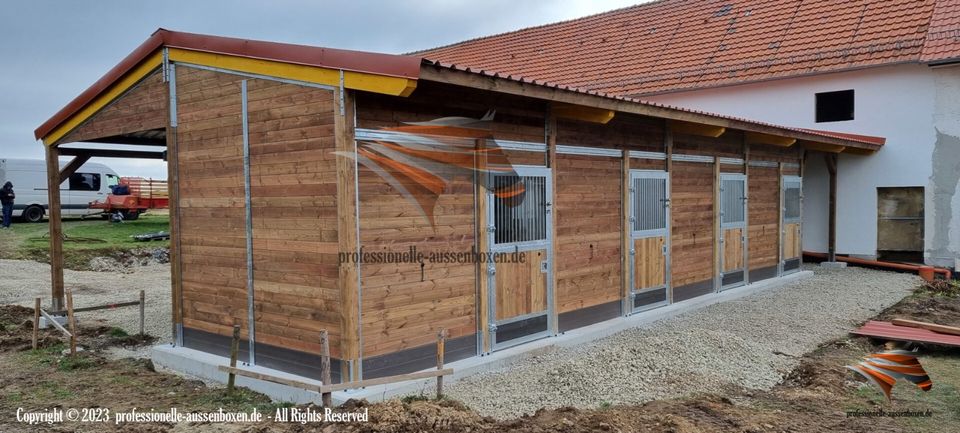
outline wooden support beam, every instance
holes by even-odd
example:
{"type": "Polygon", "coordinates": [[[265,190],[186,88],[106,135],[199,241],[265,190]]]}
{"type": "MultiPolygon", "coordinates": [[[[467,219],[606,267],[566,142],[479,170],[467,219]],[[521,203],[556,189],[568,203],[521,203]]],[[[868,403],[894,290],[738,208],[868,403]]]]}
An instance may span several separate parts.
{"type": "Polygon", "coordinates": [[[63,238],[61,213],[59,150],[56,146],[45,146],[46,152],[47,185],[48,195],[48,206],[47,211],[49,226],[51,283],[51,309],[59,311],[64,309],[64,289],[63,270],[64,266],[63,245],[63,238]]]}
{"type": "Polygon", "coordinates": [[[68,323],[70,334],[69,346],[71,355],[75,355],[77,350],[77,335],[76,322],[73,307],[73,301],[72,290],[67,289],[65,294],[66,298],[66,303],[68,323]]]}
{"type": "Polygon", "coordinates": [[[552,104],[551,111],[553,115],[558,118],[562,118],[602,124],[606,124],[614,118],[616,112],[611,110],[579,105],[560,103],[552,104]]]}
{"type": "Polygon", "coordinates": [[[783,220],[784,208],[783,185],[783,162],[777,162],[777,183],[778,208],[777,231],[778,239],[777,243],[778,253],[778,262],[777,264],[778,276],[782,276],[783,261],[784,253],[783,249],[784,231],[783,220]]]}
{"type": "Polygon", "coordinates": [[[797,139],[795,138],[781,136],[763,133],[753,132],[745,132],[745,139],[747,144],[754,145],[769,145],[783,147],[790,147],[797,143],[797,139]]]}
{"type": "MultiPolygon", "coordinates": [[[[359,289],[359,261],[339,263],[338,284],[340,291],[340,311],[341,315],[340,350],[342,362],[342,375],[344,382],[360,379],[360,318],[359,289]]],[[[357,161],[341,154],[336,156],[338,252],[352,254],[359,251],[358,193],[357,188],[357,161]]],[[[355,129],[355,97],[353,91],[336,88],[334,92],[334,105],[339,106],[339,100],[343,102],[342,108],[335,108],[334,122],[335,142],[335,151],[349,154],[356,154],[355,129]]]]}
{"type": "Polygon", "coordinates": [[[846,148],[845,146],[823,143],[814,142],[808,141],[802,141],[801,144],[804,149],[812,151],[817,151],[829,153],[839,153],[843,152],[846,148]]]}
{"type": "MultiPolygon", "coordinates": [[[[332,383],[331,374],[331,368],[328,331],[325,329],[320,331],[321,359],[321,379],[323,384],[328,385],[332,383]]],[[[328,408],[332,407],[332,396],[330,392],[321,394],[323,407],[328,408]]]]}
{"type": "Polygon", "coordinates": [[[156,151],[115,150],[109,149],[91,149],[69,148],[60,148],[60,154],[66,156],[83,156],[88,158],[93,157],[116,158],[141,159],[164,159],[164,153],[156,151]]]}
{"type": "MultiPolygon", "coordinates": [[[[441,329],[438,333],[437,346],[437,370],[441,372],[444,368],[445,340],[447,336],[445,329],[441,329]]],[[[443,375],[438,375],[436,379],[437,380],[436,387],[436,395],[438,400],[442,398],[444,393],[444,381],[443,375]]]]}
{"type": "Polygon", "coordinates": [[[726,131],[726,127],[682,121],[670,120],[669,123],[672,131],[676,133],[709,137],[716,138],[722,136],[726,131]]]}
{"type": "Polygon", "coordinates": [[[64,167],[60,170],[59,174],[60,184],[67,180],[72,175],[85,163],[90,159],[90,156],[84,155],[79,155],[81,156],[76,156],[64,167]]]}
{"type": "MultiPolygon", "coordinates": [[[[236,323],[233,327],[233,331],[230,349],[230,359],[229,364],[230,368],[235,368],[237,364],[240,341],[240,325],[236,323]]],[[[234,390],[236,373],[230,372],[228,376],[227,388],[228,394],[234,390]]]]}
{"type": "Polygon", "coordinates": [[[558,256],[557,251],[557,219],[554,207],[557,202],[557,196],[558,192],[557,183],[557,148],[558,126],[557,117],[548,112],[546,122],[547,165],[550,170],[552,195],[549,199],[551,204],[549,210],[551,222],[549,265],[550,271],[548,275],[549,281],[549,288],[552,292],[552,296],[547,296],[551,303],[550,307],[551,315],[549,319],[551,328],[554,333],[559,333],[557,303],[557,270],[556,261],[558,256]]]}
{"type": "Polygon", "coordinates": [[[169,247],[171,282],[171,310],[172,318],[171,322],[172,340],[175,344],[182,344],[179,331],[183,323],[182,283],[180,244],[181,231],[180,226],[179,185],[179,171],[178,132],[176,113],[177,102],[176,91],[176,69],[170,64],[168,83],[168,120],[165,132],[166,140],[167,166],[168,175],[169,225],[170,238],[169,247]]]}
{"type": "MultiPolygon", "coordinates": [[[[672,261],[674,256],[672,250],[672,238],[674,213],[668,208],[668,228],[665,241],[667,246],[668,255],[667,260],[667,268],[665,272],[665,276],[667,288],[667,296],[670,303],[673,303],[673,294],[672,261]]],[[[673,180],[672,167],[672,160],[674,143],[673,132],[668,122],[664,121],[664,141],[665,163],[665,169],[668,173],[668,177],[670,196],[666,199],[672,200],[673,189],[672,184],[673,180]]]]}
{"type": "Polygon", "coordinates": [[[743,269],[744,275],[744,284],[750,284],[750,263],[749,265],[750,255],[749,251],[750,243],[750,221],[749,216],[750,204],[750,193],[749,189],[750,179],[750,145],[744,137],[743,147],[744,173],[746,179],[744,185],[744,195],[746,201],[744,207],[745,214],[744,215],[745,224],[744,243],[743,247],[744,251],[744,263],[743,269]]]}
{"type": "Polygon", "coordinates": [[[829,177],[828,208],[828,255],[827,260],[831,262],[836,262],[836,222],[837,200],[837,164],[838,158],[837,154],[828,154],[824,155],[829,177]]]}

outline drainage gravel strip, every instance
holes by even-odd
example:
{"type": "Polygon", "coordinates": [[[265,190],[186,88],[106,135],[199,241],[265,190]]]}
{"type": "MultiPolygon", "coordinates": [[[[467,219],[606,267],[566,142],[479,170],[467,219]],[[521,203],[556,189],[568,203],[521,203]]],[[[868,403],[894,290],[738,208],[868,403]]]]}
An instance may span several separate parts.
{"type": "Polygon", "coordinates": [[[560,348],[516,362],[501,370],[483,373],[463,379],[448,387],[447,394],[486,415],[502,419],[533,413],[541,407],[552,408],[567,406],[594,408],[606,403],[613,404],[641,403],[652,400],[708,392],[719,392],[731,385],[754,389],[768,389],[779,383],[799,362],[798,357],[814,349],[821,343],[846,335],[849,330],[905,297],[920,282],[916,276],[856,268],[830,270],[808,267],[816,272],[813,277],[731,301],[716,304],[642,327],[621,332],[594,342],[571,348],[560,348]]]}

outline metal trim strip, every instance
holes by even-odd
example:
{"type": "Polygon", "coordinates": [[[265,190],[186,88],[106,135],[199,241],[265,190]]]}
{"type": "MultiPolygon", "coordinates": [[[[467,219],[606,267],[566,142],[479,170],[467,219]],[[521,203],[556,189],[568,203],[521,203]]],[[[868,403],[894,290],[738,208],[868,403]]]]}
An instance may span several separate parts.
{"type": "Polygon", "coordinates": [[[628,154],[630,158],[644,159],[659,160],[666,160],[666,154],[662,152],[638,151],[629,151],[628,154]]]}
{"type": "Polygon", "coordinates": [[[564,154],[590,156],[617,157],[618,158],[622,156],[622,151],[614,149],[599,148],[567,145],[557,145],[557,154],[564,154]]]}

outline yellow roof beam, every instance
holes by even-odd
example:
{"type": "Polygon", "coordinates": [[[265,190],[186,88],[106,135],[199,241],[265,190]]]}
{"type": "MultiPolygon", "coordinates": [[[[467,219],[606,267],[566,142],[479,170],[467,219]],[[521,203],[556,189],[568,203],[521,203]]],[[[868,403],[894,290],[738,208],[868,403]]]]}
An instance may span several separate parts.
{"type": "Polygon", "coordinates": [[[556,117],[560,118],[576,120],[594,123],[605,124],[614,118],[616,111],[571,104],[557,103],[552,105],[552,112],[556,117]]]}
{"type": "Polygon", "coordinates": [[[797,139],[793,138],[761,133],[747,131],[745,134],[746,143],[751,144],[770,145],[782,147],[789,147],[794,145],[797,141],[797,139]]]}
{"type": "Polygon", "coordinates": [[[675,120],[669,120],[669,126],[674,133],[702,136],[717,138],[724,134],[727,131],[725,127],[704,124],[675,120]]]}
{"type": "MultiPolygon", "coordinates": [[[[340,70],[306,65],[222,54],[188,50],[177,48],[169,48],[170,61],[195,64],[235,71],[338,87],[340,83],[340,70]]],[[[404,97],[409,96],[415,89],[418,82],[414,79],[351,71],[343,71],[345,88],[404,97]]]]}

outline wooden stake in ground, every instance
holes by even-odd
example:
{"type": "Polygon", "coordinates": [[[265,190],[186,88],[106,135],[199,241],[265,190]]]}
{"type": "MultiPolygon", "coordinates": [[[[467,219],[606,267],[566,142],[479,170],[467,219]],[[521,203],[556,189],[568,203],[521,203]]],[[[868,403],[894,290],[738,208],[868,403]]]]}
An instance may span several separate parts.
{"type": "Polygon", "coordinates": [[[144,329],[145,327],[145,291],[140,289],[139,298],[140,321],[139,324],[139,335],[143,336],[145,333],[144,329]]]}
{"type": "Polygon", "coordinates": [[[77,337],[76,325],[73,307],[72,289],[66,289],[66,298],[68,321],[70,334],[70,355],[76,355],[77,337]]]}
{"type": "MultiPolygon", "coordinates": [[[[231,345],[230,364],[230,368],[236,368],[240,341],[240,325],[236,324],[233,328],[233,333],[231,345]]],[[[228,376],[227,388],[228,392],[233,392],[235,385],[235,378],[236,376],[234,372],[230,372],[228,376]]]]}
{"type": "MultiPolygon", "coordinates": [[[[445,345],[446,329],[441,329],[438,334],[437,347],[437,371],[443,370],[445,345]]],[[[436,391],[438,400],[442,398],[443,394],[443,375],[437,375],[437,382],[436,391]]]]}
{"type": "MultiPolygon", "coordinates": [[[[330,385],[332,380],[331,377],[331,372],[328,331],[326,330],[321,330],[320,333],[321,355],[321,378],[323,385],[330,385]]],[[[326,392],[322,394],[322,401],[323,407],[332,407],[332,393],[326,392]]]]}
{"type": "Polygon", "coordinates": [[[41,298],[37,297],[35,300],[35,307],[33,324],[32,343],[32,347],[35,351],[38,347],[39,321],[40,317],[41,303],[41,298]]]}

